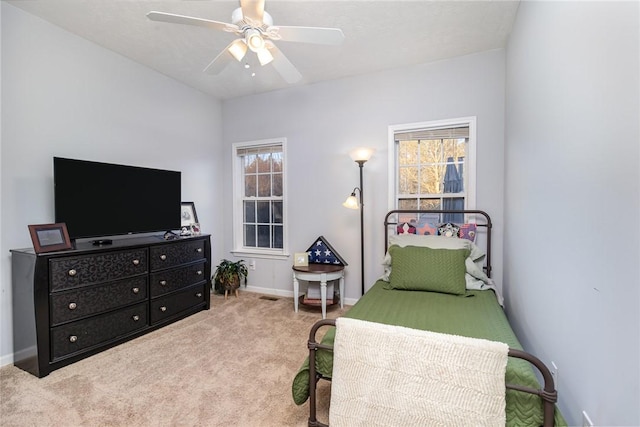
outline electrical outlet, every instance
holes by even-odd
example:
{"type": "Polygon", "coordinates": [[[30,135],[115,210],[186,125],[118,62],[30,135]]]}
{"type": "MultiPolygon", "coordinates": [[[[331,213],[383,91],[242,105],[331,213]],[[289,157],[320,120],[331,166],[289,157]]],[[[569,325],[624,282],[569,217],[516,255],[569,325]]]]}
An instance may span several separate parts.
{"type": "Polygon", "coordinates": [[[554,380],[556,390],[558,388],[559,380],[558,376],[559,372],[559,370],[555,362],[551,361],[551,374],[554,380]]]}
{"type": "Polygon", "coordinates": [[[249,269],[251,270],[255,270],[256,266],[255,260],[251,259],[250,261],[249,259],[249,269]]]}
{"type": "Polygon", "coordinates": [[[583,418],[582,425],[584,427],[594,427],[594,425],[593,423],[586,412],[587,411],[582,411],[582,420],[583,418]]]}

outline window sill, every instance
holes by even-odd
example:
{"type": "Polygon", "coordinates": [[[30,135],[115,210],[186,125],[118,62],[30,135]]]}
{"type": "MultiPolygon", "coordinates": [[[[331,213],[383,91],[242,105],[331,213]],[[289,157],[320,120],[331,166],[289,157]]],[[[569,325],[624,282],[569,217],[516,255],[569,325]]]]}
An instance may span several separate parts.
{"type": "Polygon", "coordinates": [[[286,259],[290,257],[290,253],[282,252],[262,251],[258,250],[238,249],[240,250],[232,250],[231,252],[234,256],[243,257],[257,258],[272,259],[286,259]]]}

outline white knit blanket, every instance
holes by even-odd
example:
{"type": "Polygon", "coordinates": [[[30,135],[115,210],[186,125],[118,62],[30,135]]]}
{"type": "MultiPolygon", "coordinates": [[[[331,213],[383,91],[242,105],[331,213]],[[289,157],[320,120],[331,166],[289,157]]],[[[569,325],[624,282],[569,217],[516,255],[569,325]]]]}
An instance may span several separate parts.
{"type": "Polygon", "coordinates": [[[337,318],[329,420],[331,427],[351,426],[505,426],[505,373],[507,361],[508,346],[503,343],[418,330],[346,318],[337,318]]]}

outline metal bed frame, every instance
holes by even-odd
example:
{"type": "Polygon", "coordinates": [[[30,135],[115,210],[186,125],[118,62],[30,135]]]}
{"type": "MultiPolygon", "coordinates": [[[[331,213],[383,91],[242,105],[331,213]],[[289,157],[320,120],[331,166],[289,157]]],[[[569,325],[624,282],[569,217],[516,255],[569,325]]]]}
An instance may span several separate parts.
{"type": "MultiPolygon", "coordinates": [[[[544,385],[540,390],[520,385],[506,383],[506,388],[540,396],[543,402],[543,427],[554,427],[555,404],[558,397],[553,378],[549,369],[540,359],[524,351],[509,348],[508,356],[526,360],[538,369],[543,378],[544,385]]],[[[315,355],[318,350],[324,350],[333,351],[333,347],[316,342],[316,333],[323,326],[335,326],[335,319],[324,319],[317,322],[312,326],[307,345],[309,352],[309,412],[308,427],[328,427],[328,425],[317,420],[317,397],[316,392],[317,382],[322,379],[331,381],[331,378],[326,377],[316,371],[315,355]]],[[[477,227],[486,228],[486,273],[490,278],[491,268],[491,237],[492,223],[488,214],[480,210],[392,210],[387,213],[384,220],[385,238],[385,252],[388,246],[389,226],[399,225],[399,221],[390,219],[393,215],[406,214],[416,215],[425,214],[457,214],[482,216],[482,223],[475,223],[477,227]]]]}
{"type": "MultiPolygon", "coordinates": [[[[550,371],[543,362],[536,357],[524,351],[509,348],[507,356],[523,359],[529,362],[537,368],[543,376],[544,386],[542,389],[536,389],[520,385],[507,383],[506,388],[540,396],[543,401],[544,420],[543,427],[554,427],[555,404],[557,401],[557,392],[555,389],[554,381],[550,371]]],[[[331,381],[331,379],[323,376],[316,372],[315,363],[315,354],[317,350],[321,349],[333,351],[333,347],[321,344],[317,342],[315,337],[317,330],[323,326],[335,326],[335,319],[323,319],[315,323],[310,331],[308,343],[309,355],[309,409],[310,413],[308,421],[308,427],[328,427],[328,425],[318,421],[316,415],[316,388],[317,382],[321,379],[331,381]]]]}

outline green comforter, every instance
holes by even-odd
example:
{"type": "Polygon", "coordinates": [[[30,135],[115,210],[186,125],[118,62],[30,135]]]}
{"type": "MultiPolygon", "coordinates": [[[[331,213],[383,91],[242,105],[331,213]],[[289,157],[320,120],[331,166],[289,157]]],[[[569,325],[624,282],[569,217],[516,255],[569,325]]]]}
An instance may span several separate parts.
{"type": "MultiPolygon", "coordinates": [[[[383,289],[384,282],[379,281],[347,312],[346,317],[412,328],[504,342],[511,348],[522,349],[502,309],[492,291],[469,291],[463,296],[429,292],[393,290],[383,289]]],[[[506,413],[507,425],[520,426],[538,426],[542,424],[542,400],[537,396],[507,389],[506,398],[506,413]]],[[[506,382],[537,388],[539,384],[530,364],[524,360],[509,358],[506,374],[506,382]]],[[[301,406],[308,398],[309,375],[308,377],[308,358],[295,377],[292,388],[294,402],[301,406]]],[[[325,377],[331,378],[333,363],[332,352],[320,349],[316,354],[316,370],[325,377]]],[[[336,328],[329,328],[322,340],[323,344],[333,345],[336,328]]],[[[559,412],[556,408],[556,425],[567,425],[559,412]]]]}

